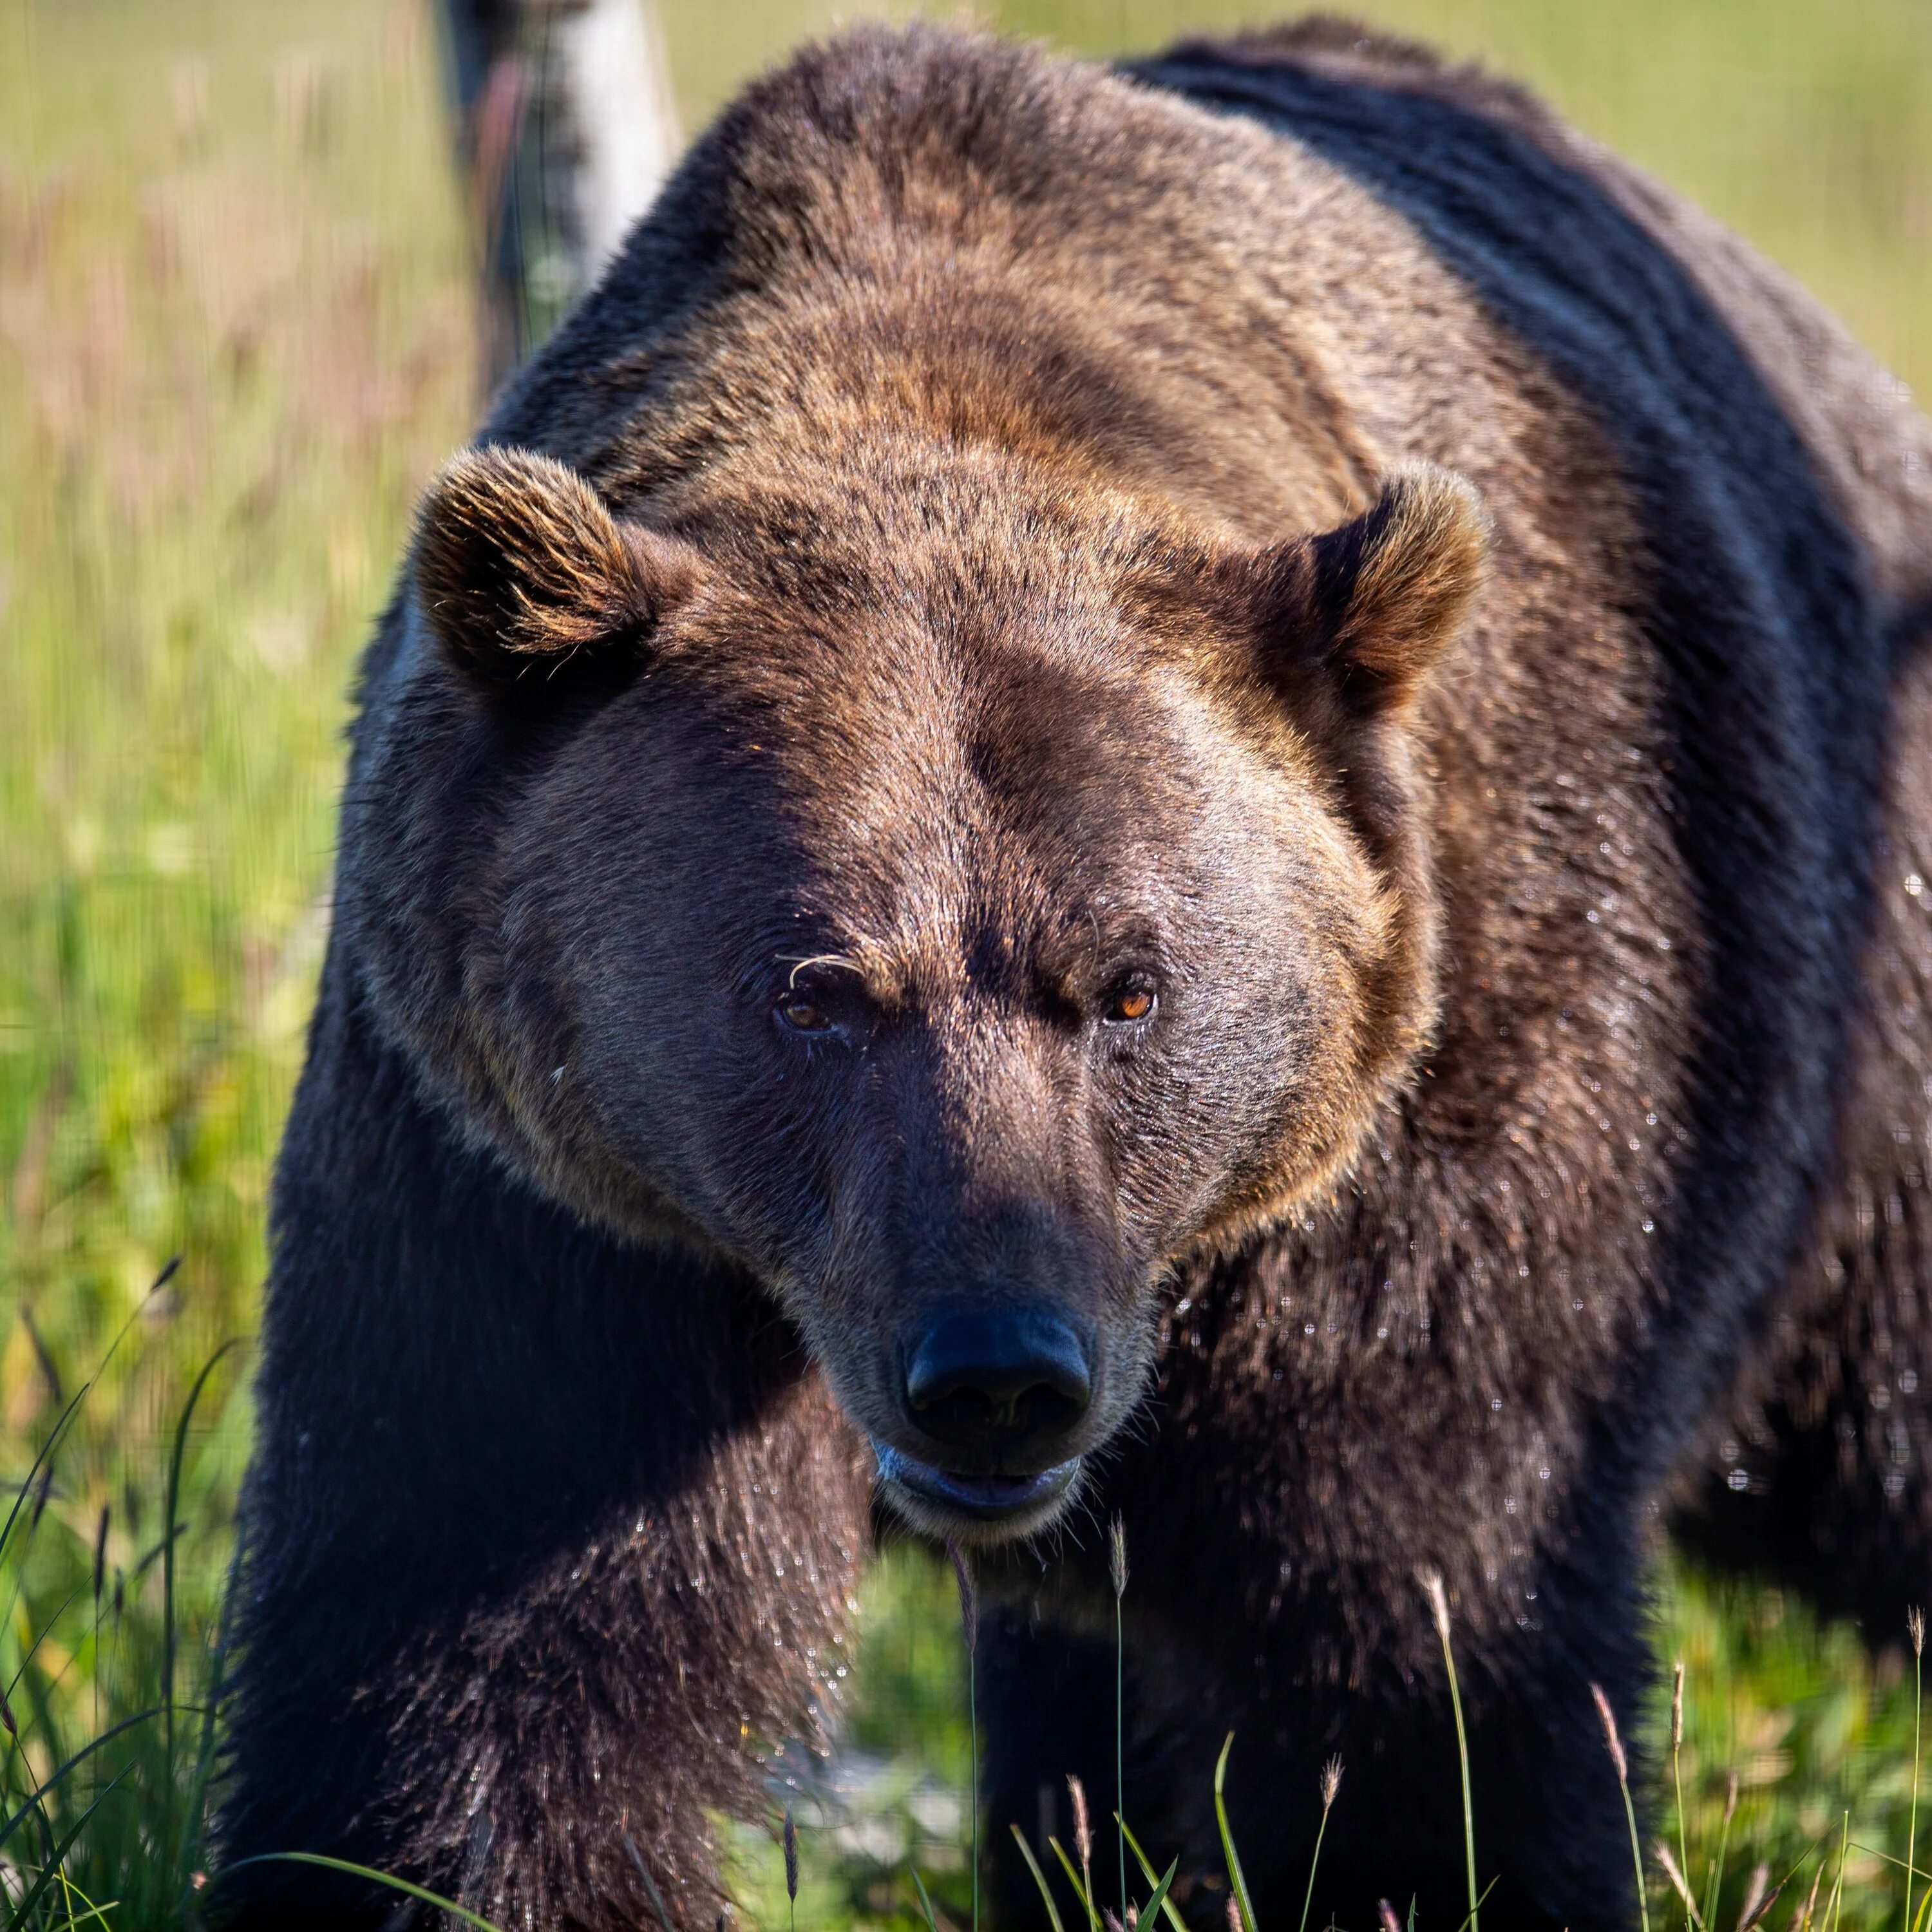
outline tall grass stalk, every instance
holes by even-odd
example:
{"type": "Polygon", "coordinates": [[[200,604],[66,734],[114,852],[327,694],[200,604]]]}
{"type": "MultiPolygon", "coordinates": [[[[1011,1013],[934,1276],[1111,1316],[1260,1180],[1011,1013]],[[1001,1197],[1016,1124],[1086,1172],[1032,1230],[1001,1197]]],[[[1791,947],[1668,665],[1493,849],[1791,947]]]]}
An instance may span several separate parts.
{"type": "Polygon", "coordinates": [[[796,1905],[800,1878],[799,1854],[795,1820],[792,1809],[788,1805],[783,1815],[782,1844],[785,1881],[791,1932],[796,1932],[796,1905]]]}
{"type": "Polygon", "coordinates": [[[1126,1862],[1124,1733],[1124,1598],[1129,1577],[1124,1520],[1118,1515],[1113,1520],[1109,1534],[1109,1568],[1115,1606],[1116,1646],[1116,1810],[1119,1889],[1122,1925],[1126,1927],[1128,1902],[1126,1862]]]}
{"type": "Polygon", "coordinates": [[[1421,1574],[1420,1580],[1430,1604],[1445,1661],[1457,1741],[1463,1817],[1468,1911],[1466,1923],[1472,1932],[1480,1932],[1478,1893],[1474,1844],[1472,1798],[1466,1731],[1450,1638],[1450,1618],[1444,1586],[1439,1572],[1430,1570],[1421,1574]]]}
{"type": "Polygon", "coordinates": [[[1827,1861],[1822,1856],[1819,1861],[1798,1924],[1798,1932],[1810,1932],[1819,1887],[1827,1861]]]}
{"type": "MultiPolygon", "coordinates": [[[[1189,1932],[1188,1924],[1172,1900],[1158,1885],[1151,1862],[1123,1818],[1119,1821],[1123,1834],[1148,1884],[1157,1888],[1154,1894],[1174,1932],[1189,1932]]],[[[1141,1916],[1143,1922],[1154,1916],[1154,1901],[1151,1898],[1148,1906],[1141,1916]]]]}
{"type": "Polygon", "coordinates": [[[1687,1932],[1703,1932],[1704,1921],[1687,1878],[1666,1842],[1659,1839],[1655,1847],[1658,1860],[1666,1876],[1685,1907],[1687,1932]]]}
{"type": "Polygon", "coordinates": [[[1904,1932],[1912,1932],[1913,1880],[1916,1856],[1916,1828],[1921,1765],[1921,1743],[1922,1720],[1922,1658],[1924,1636],[1924,1618],[1922,1608],[1915,1606],[1907,1614],[1907,1625],[1913,1648],[1915,1672],[1915,1695],[1912,1762],[1910,1798],[1908,1814],[1908,1840],[1905,1876],[1905,1905],[1904,1932]]]}
{"type": "Polygon", "coordinates": [[[1688,1881],[1690,1864],[1688,1852],[1687,1822],[1683,1800],[1681,1771],[1681,1756],[1684,1720],[1684,1663],[1680,1656],[1674,1664],[1670,1728],[1672,1775],[1678,1838],[1678,1856],[1682,1877],[1678,1886],[1686,1908],[1685,1932],[1692,1932],[1692,1922],[1697,1915],[1688,1881]]]}
{"type": "Polygon", "coordinates": [[[481,1932],[502,1932],[493,1922],[433,1891],[372,1868],[331,1856],[298,1851],[258,1855],[238,1861],[225,1869],[231,1872],[262,1863],[294,1863],[320,1868],[364,1879],[436,1908],[481,1932]]]}
{"type": "Polygon", "coordinates": [[[1226,1767],[1235,1735],[1231,1731],[1227,1736],[1215,1768],[1214,1790],[1216,1820],[1232,1889],[1229,1907],[1231,1924],[1238,1918],[1241,1932],[1257,1932],[1255,1912],[1234,1840],[1226,1806],[1224,1789],[1226,1767]]]}
{"type": "Polygon", "coordinates": [[[1628,1761],[1610,1700],[1600,1686],[1593,1682],[1590,1688],[1604,1732],[1606,1744],[1616,1772],[1627,1819],[1633,1859],[1634,1874],[1642,1932],[1650,1932],[1646,1891],[1639,1835],[1629,1784],[1628,1761]]]}
{"type": "Polygon", "coordinates": [[[976,1591],[963,1552],[956,1543],[948,1543],[947,1549],[955,1572],[960,1600],[962,1632],[968,1662],[969,1769],[968,1799],[970,1822],[972,1932],[979,1932],[980,1904],[979,1790],[977,1774],[976,1681],[976,1644],[978,1618],[976,1591]]]}
{"type": "Polygon", "coordinates": [[[1712,1863],[1703,1921],[1708,1928],[1715,1928],[1731,1830],[1738,1798],[1739,1779],[1735,1772],[1730,1777],[1717,1852],[1712,1863]]]}
{"type": "Polygon", "coordinates": [[[1326,1825],[1339,1786],[1343,1768],[1340,1756],[1331,1756],[1322,1769],[1320,1783],[1322,1809],[1315,1844],[1300,1925],[1300,1932],[1306,1932],[1326,1825]]]}
{"type": "MultiPolygon", "coordinates": [[[[1083,1782],[1076,1774],[1067,1779],[1072,1813],[1076,1847],[1080,1859],[1081,1871],[1077,1882],[1091,1927],[1097,1932],[1101,1921],[1094,1902],[1091,1868],[1092,1841],[1090,1814],[1083,1782]]],[[[1069,1867],[1070,1879],[1073,1876],[1069,1867]]]]}
{"type": "MultiPolygon", "coordinates": [[[[1052,1932],[1064,1932],[1064,1928],[1047,1879],[1018,1823],[1010,1824],[1010,1832],[1040,1894],[1052,1932]]],[[[929,1925],[932,1919],[928,1902],[926,1908],[929,1925]]],[[[925,1896],[921,1886],[922,1899],[925,1896]]]]}

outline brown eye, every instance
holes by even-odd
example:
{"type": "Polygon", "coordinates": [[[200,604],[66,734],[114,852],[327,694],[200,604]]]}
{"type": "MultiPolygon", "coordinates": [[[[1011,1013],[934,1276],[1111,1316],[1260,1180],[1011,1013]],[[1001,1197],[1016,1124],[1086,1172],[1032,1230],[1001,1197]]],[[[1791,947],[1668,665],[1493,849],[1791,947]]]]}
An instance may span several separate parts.
{"type": "Polygon", "coordinates": [[[833,1024],[829,1013],[821,1006],[804,998],[793,998],[781,1001],[776,1010],[780,1021],[788,1030],[808,1035],[822,1034],[830,1030],[833,1024]]]}
{"type": "Polygon", "coordinates": [[[1113,1024],[1134,1024],[1149,1018],[1154,1009],[1156,998],[1152,990],[1142,987],[1130,987],[1117,991],[1109,1000],[1103,1016],[1107,1023],[1113,1024]]]}

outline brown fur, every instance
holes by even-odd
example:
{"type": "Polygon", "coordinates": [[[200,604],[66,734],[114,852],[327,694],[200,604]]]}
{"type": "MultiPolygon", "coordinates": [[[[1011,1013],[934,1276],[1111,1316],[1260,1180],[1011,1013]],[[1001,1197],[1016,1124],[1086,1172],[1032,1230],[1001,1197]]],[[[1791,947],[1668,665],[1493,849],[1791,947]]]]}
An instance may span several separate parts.
{"type": "MultiPolygon", "coordinates": [[[[1711,1127],[1730,970],[1686,819],[1733,823],[1738,877],[1768,878],[1805,827],[1756,817],[1760,757],[1779,776],[1778,719],[1687,717],[1652,608],[1680,561],[1661,553],[1622,433],[1448,265],[1417,226],[1337,167],[1250,120],[1030,51],[925,32],[859,37],[800,61],[749,91],[694,154],[604,287],[430,493],[404,590],[370,661],[344,819],[338,926],[281,1181],[262,1450],[253,1481],[235,1851],[293,1832],[316,1848],[392,1863],[502,1917],[615,1928],[642,1910],[625,1845],[647,1822],[649,1858],[681,1924],[715,1908],[704,1806],[749,1795],[735,1738],[810,1732],[862,1551],[862,1442],[934,1454],[898,1395],[906,1351],[935,1311],[971,1299],[1050,1306],[1094,1342],[1093,1403],[1060,1446],[1083,1460],[1080,1501],[1124,1516],[1135,1553],[1130,1810],[1204,1870],[1214,1844],[1204,1808],[1214,1748],[1239,1723],[1248,1767],[1246,1843],[1338,1744],[1352,1758],[1333,1849],[1336,1906],[1460,1882],[1438,1653],[1414,1580],[1439,1569],[1463,1646],[1498,1923],[1616,1924],[1626,1852],[1587,1690],[1607,1683],[1628,1719],[1641,1683],[1640,1552],[1657,1503],[1714,1401],[1727,1401],[1743,1336],[1798,1344],[1883,1306],[1914,1347],[1916,1259],[1846,1230],[1855,1317],[1812,1308],[1798,1244],[1774,1215],[1738,1209],[1723,1268],[1691,1268],[1708,1165],[1776,1174],[1793,1213],[1815,1175],[1856,1203],[1900,1164],[1922,1175],[1921,897],[1879,892],[1874,982],[1855,1060],[1833,1045],[1857,993],[1821,952],[1815,969],[1766,950],[1792,1038],[1769,1024],[1737,1049],[1789,1096],[1711,1127]],[[382,1358],[447,1424],[524,1351],[571,1350],[689,1394],[657,1422],[590,1372],[477,1455],[553,1470],[574,1501],[514,1486],[486,1547],[465,1512],[494,1495],[451,1447],[419,1442],[380,1481],[313,1446],[318,1414],[388,1425],[355,1366],[382,1358]],[[368,1715],[321,1726],[372,1783],[360,1808],[301,1791],[273,1766],[317,1748],[308,1679],[278,1684],[302,1604],[359,1597],[400,1547],[386,1490],[432,1492],[460,1556],[376,1636],[334,1636],[328,1663],[368,1715]],[[1838,1140],[1800,1118],[1813,1087],[1841,1069],[1883,1095],[1904,1132],[1838,1140]],[[1157,990],[1138,1032],[1108,1029],[1123,984],[1157,990]]],[[[1808,305],[1730,248],[1701,273],[1814,455],[1867,583],[1892,622],[1927,555],[1923,424],[1808,305]],[[1801,400],[1791,374],[1824,344],[1826,374],[1801,400]]],[[[1096,1768],[1079,1648],[1109,1600],[1078,1508],[1052,1547],[989,1550],[986,1585],[1005,1608],[982,1672],[994,1706],[991,1824],[1033,1815],[1036,1780],[1096,1768]]],[[[1575,168],[1669,251],[1700,231],[1521,97],[1328,23],[1217,52],[1440,96],[1575,168]]],[[[1924,705],[1909,682],[1890,742],[1884,875],[1926,848],[1924,705]]],[[[916,1528],[968,1538],[974,1526],[899,1489],[888,1504],[916,1528]]]]}

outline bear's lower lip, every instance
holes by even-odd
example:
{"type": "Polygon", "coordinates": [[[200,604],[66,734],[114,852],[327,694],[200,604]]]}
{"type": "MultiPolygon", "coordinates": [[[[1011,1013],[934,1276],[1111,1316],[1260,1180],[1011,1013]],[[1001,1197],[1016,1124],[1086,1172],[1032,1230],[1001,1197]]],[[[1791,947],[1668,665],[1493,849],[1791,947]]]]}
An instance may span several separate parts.
{"type": "Polygon", "coordinates": [[[1041,1472],[1022,1475],[970,1475],[941,1470],[875,1440],[873,1444],[880,1478],[930,1505],[982,1522],[996,1522],[1031,1512],[1056,1499],[1070,1486],[1079,1471],[1078,1456],[1041,1472]]]}

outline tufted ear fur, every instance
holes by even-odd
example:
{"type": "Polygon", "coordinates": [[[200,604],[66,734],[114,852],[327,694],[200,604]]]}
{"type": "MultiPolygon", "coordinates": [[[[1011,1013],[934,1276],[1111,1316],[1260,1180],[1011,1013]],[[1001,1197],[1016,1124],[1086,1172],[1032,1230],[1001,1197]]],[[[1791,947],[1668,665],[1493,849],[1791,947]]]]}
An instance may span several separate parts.
{"type": "Polygon", "coordinates": [[[614,518],[582,476],[553,458],[504,446],[470,450],[452,461],[430,487],[419,512],[414,560],[418,598],[433,632],[454,662],[491,682],[506,683],[532,670],[555,670],[582,652],[602,661],[614,648],[632,652],[667,613],[694,592],[704,574],[699,554],[680,539],[614,518]]]}
{"type": "Polygon", "coordinates": [[[1256,584],[1264,668],[1274,680],[1294,687],[1314,676],[1333,681],[1347,710],[1359,717],[1404,711],[1462,626],[1481,581],[1490,526],[1477,491],[1463,478],[1435,466],[1417,463],[1390,473],[1371,508],[1340,527],[1313,537],[1298,538],[1262,554],[1256,584]]]}

